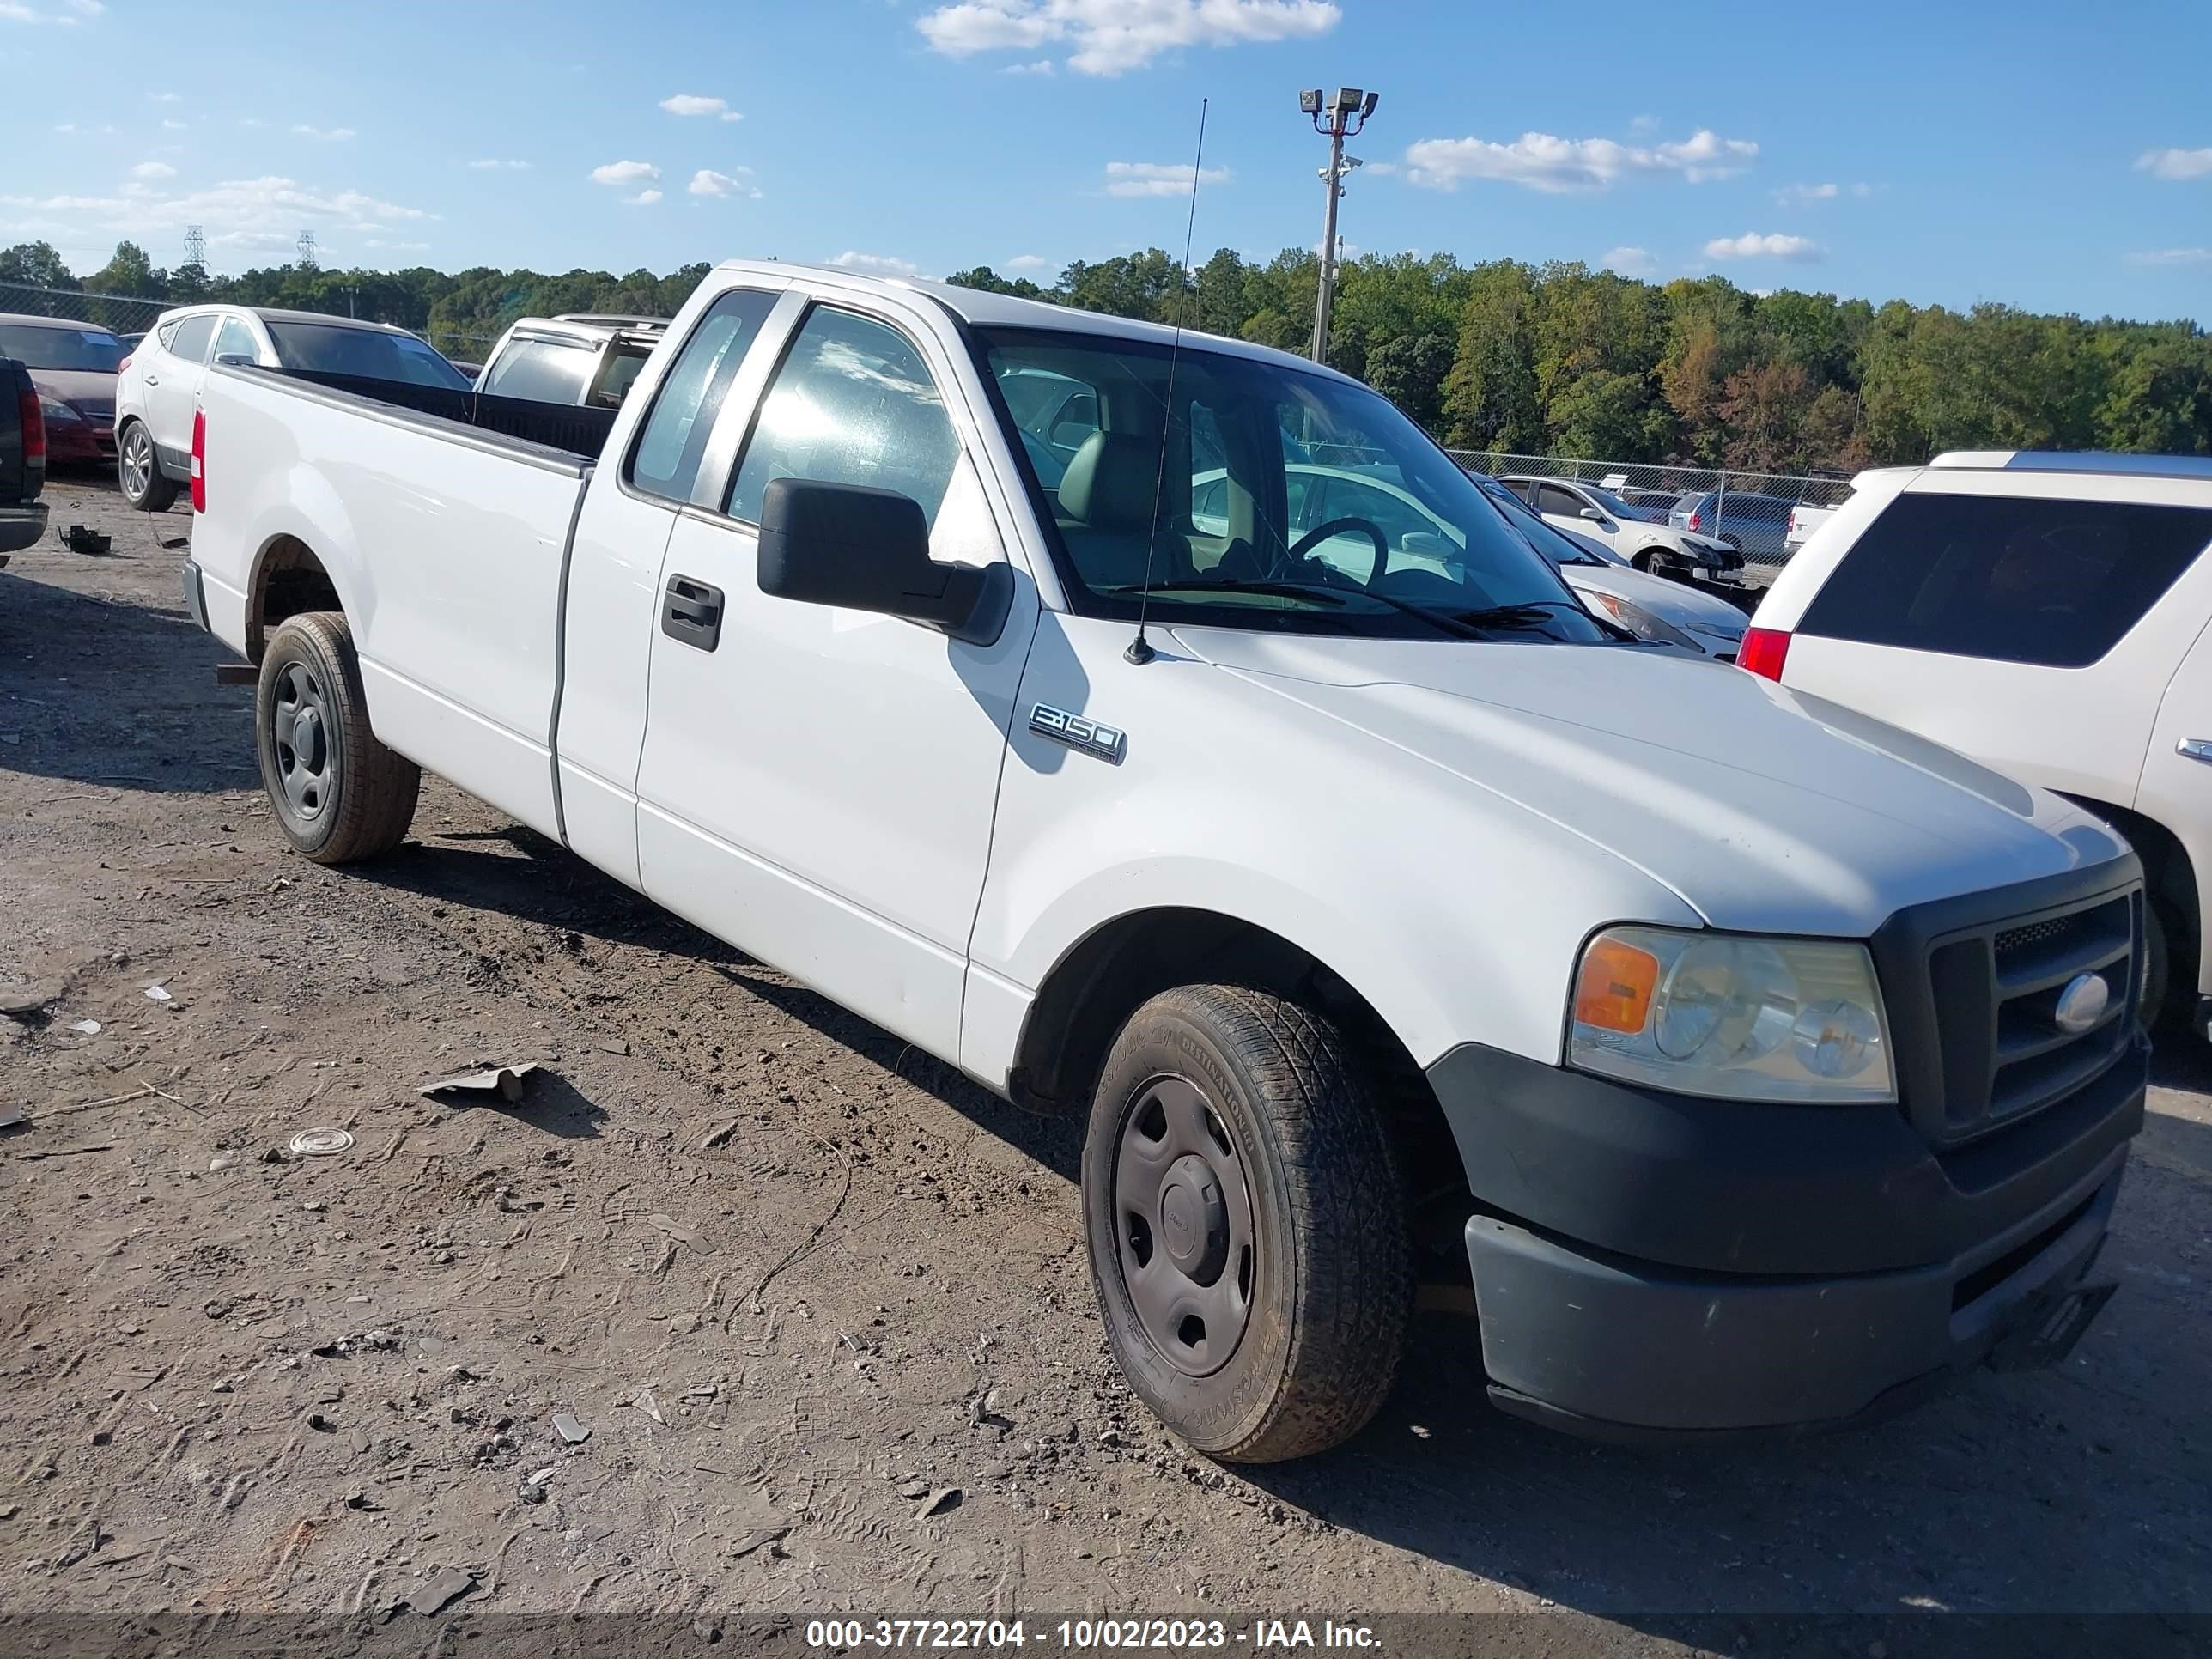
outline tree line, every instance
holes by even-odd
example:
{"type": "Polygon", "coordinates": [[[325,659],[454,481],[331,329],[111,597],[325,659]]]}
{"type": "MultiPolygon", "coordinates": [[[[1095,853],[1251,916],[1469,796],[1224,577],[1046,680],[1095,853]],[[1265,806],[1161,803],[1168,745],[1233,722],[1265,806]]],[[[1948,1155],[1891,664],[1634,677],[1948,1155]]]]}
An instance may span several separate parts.
{"type": "MultiPolygon", "coordinates": [[[[2212,335],[2194,323],[2086,319],[1984,302],[1964,311],[1784,289],[1752,293],[1717,276],[1655,283],[1570,262],[1483,261],[1407,255],[1364,257],[1341,265],[1328,355],[1333,365],[1375,386],[1449,444],[1481,450],[1792,472],[1915,462],[1947,448],[2092,448],[2212,454],[2212,335]]],[[[216,277],[194,264],[162,271],[127,241],[104,269],[78,279],[43,242],[0,250],[0,281],[182,301],[202,299],[355,314],[410,328],[456,357],[474,358],[517,317],[582,310],[671,316],[711,267],[702,262],[668,274],[471,270],[332,270],[300,263],[216,277]]],[[[1303,353],[1310,338],[1317,272],[1315,254],[1294,248],[1258,263],[1224,248],[1188,272],[1167,252],[1153,249],[1102,261],[1071,263],[1051,286],[978,266],[951,276],[953,283],[1196,328],[1303,353]]]]}

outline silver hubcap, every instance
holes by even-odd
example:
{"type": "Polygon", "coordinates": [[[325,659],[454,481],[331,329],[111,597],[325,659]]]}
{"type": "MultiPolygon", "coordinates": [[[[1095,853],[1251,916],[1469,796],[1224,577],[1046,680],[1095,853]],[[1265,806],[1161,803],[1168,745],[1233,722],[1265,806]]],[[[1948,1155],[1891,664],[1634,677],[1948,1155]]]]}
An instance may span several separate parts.
{"type": "Polygon", "coordinates": [[[154,465],[151,443],[143,427],[133,426],[126,435],[122,453],[122,469],[125,489],[134,496],[143,496],[149,488],[154,465]]]}
{"type": "Polygon", "coordinates": [[[278,677],[272,711],[272,737],[280,788],[285,804],[298,822],[313,822],[328,805],[336,784],[336,757],[330,740],[325,690],[306,664],[295,662],[286,665],[278,677]]]}

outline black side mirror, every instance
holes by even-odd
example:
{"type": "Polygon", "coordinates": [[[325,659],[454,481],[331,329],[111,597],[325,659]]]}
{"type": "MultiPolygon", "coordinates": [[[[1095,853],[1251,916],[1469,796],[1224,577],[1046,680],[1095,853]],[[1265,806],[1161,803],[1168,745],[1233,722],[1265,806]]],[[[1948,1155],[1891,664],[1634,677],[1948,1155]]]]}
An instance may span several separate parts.
{"type": "Polygon", "coordinates": [[[1013,575],[1004,562],[981,568],[935,562],[930,556],[927,521],[919,503],[896,491],[784,477],[769,483],[763,496],[757,576],[762,592],[786,599],[887,614],[932,624],[967,642],[988,645],[999,637],[1010,608],[1013,575]]]}

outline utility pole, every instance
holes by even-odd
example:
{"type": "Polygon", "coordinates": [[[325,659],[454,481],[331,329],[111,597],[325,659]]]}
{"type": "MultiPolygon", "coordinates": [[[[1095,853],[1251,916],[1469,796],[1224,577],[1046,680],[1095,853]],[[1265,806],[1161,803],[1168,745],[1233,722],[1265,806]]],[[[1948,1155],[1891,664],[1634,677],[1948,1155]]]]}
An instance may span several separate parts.
{"type": "Polygon", "coordinates": [[[1320,174],[1326,185],[1325,232],[1320,248],[1318,287],[1310,357],[1317,363],[1325,362],[1338,258],[1337,207],[1344,191],[1343,180],[1361,164],[1359,158],[1345,155],[1344,139],[1358,134],[1379,102],[1379,94],[1354,88],[1340,88],[1324,101],[1324,94],[1318,88],[1300,92],[1300,108],[1311,118],[1315,130],[1330,137],[1330,161],[1320,174]]]}

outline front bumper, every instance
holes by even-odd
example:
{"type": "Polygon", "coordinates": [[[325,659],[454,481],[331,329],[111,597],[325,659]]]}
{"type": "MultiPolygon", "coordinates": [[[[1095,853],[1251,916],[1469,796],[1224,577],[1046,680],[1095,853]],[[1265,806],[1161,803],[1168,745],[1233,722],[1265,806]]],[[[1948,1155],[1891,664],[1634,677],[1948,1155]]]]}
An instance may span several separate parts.
{"type": "Polygon", "coordinates": [[[25,504],[0,506],[0,555],[5,555],[33,546],[43,537],[48,523],[48,507],[45,502],[33,501],[25,504]]]}
{"type": "Polygon", "coordinates": [[[1930,1145],[1897,1105],[1812,1109],[1703,1099],[1629,1086],[1472,1044],[1450,1052],[1428,1074],[1453,1130],[1478,1210],[1465,1235],[1492,1400],[1506,1410],[1595,1438],[1634,1439],[1799,1431],[1885,1415],[1974,1365],[2024,1330],[2051,1320],[2083,1279],[2103,1240],[2132,1137],[2142,1124],[2149,1045],[2138,1036],[2107,1069],[2069,1098],[1992,1136],[1951,1149],[1930,1145]]]}

